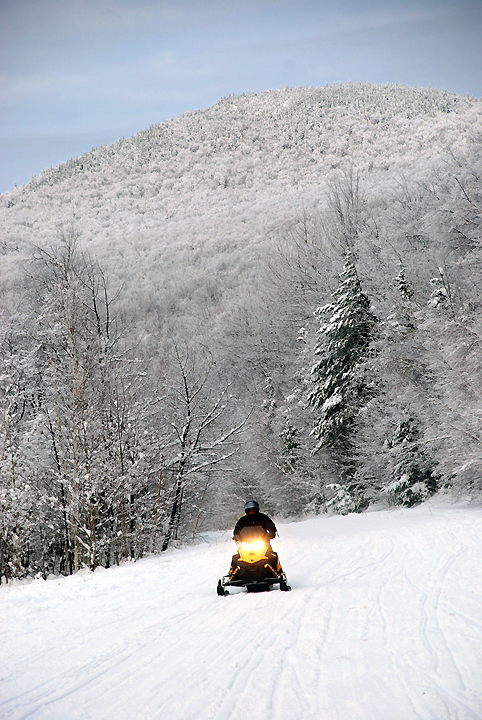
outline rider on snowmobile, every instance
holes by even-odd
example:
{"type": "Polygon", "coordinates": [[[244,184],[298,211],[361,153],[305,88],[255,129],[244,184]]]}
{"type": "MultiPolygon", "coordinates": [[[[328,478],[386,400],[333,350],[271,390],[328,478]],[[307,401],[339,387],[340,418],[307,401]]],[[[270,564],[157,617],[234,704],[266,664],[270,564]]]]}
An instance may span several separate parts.
{"type": "MultiPolygon", "coordinates": [[[[279,572],[283,572],[277,554],[278,553],[274,552],[269,541],[275,537],[277,532],[276,526],[269,516],[259,511],[259,503],[253,499],[245,503],[245,513],[237,522],[234,529],[233,539],[239,542],[240,536],[240,532],[246,527],[262,527],[266,532],[266,540],[268,545],[267,554],[270,565],[279,572]]],[[[231,577],[235,572],[239,558],[239,552],[232,557],[230,572],[231,577]]]]}
{"type": "Polygon", "coordinates": [[[244,527],[257,526],[261,527],[266,531],[269,541],[275,537],[277,530],[273,521],[265,514],[260,512],[259,505],[256,500],[251,500],[246,502],[244,507],[245,513],[237,522],[234,529],[233,538],[235,540],[239,540],[239,534],[244,527]]]}

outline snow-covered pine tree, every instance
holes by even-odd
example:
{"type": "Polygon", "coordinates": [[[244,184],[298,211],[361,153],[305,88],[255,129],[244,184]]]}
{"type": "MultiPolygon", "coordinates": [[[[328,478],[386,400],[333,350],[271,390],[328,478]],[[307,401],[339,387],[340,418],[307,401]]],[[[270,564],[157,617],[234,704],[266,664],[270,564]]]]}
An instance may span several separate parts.
{"type": "MultiPolygon", "coordinates": [[[[307,398],[315,413],[312,432],[317,441],[314,452],[324,447],[330,449],[337,468],[341,483],[346,486],[353,482],[356,468],[354,433],[357,414],[372,392],[369,382],[362,372],[363,364],[368,356],[370,345],[375,334],[378,320],[371,312],[368,298],[363,291],[357,272],[353,255],[348,249],[338,288],[333,293],[333,302],[317,309],[314,314],[322,320],[314,353],[317,359],[311,371],[313,387],[307,398]]],[[[359,490],[353,487],[352,492],[359,495],[359,490]]],[[[363,505],[362,499],[355,506],[363,505]]]]}
{"type": "Polygon", "coordinates": [[[395,504],[410,507],[424,501],[438,489],[440,475],[436,472],[433,461],[420,447],[419,442],[421,435],[419,424],[412,416],[400,421],[394,436],[389,444],[392,466],[391,473],[392,481],[384,490],[395,504]]]}

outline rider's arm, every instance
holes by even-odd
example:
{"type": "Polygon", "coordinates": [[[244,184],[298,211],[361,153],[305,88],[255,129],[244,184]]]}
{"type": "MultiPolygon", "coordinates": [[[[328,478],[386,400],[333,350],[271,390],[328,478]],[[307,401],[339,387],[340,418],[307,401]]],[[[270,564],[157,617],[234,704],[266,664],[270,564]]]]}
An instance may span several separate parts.
{"type": "Polygon", "coordinates": [[[276,535],[277,530],[275,525],[273,521],[267,516],[264,517],[266,517],[265,521],[264,526],[265,529],[269,539],[273,539],[276,535]]]}
{"type": "Polygon", "coordinates": [[[240,518],[237,522],[234,529],[233,534],[233,539],[235,540],[239,540],[239,534],[244,524],[243,521],[242,523],[243,518],[240,518]]]}

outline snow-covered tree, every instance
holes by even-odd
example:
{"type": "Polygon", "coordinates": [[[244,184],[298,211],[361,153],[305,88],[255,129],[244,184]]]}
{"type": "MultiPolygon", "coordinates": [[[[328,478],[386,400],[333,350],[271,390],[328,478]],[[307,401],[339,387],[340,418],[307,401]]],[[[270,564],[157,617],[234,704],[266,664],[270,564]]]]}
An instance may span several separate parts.
{"type": "Polygon", "coordinates": [[[438,474],[433,461],[427,453],[423,451],[420,444],[421,436],[419,425],[414,418],[408,417],[400,422],[393,437],[387,441],[391,462],[391,481],[384,489],[394,504],[410,507],[422,502],[435,493],[439,486],[440,474],[438,474]]]}
{"type": "Polygon", "coordinates": [[[128,390],[130,370],[121,353],[119,329],[112,314],[113,306],[104,272],[80,247],[77,233],[70,227],[51,248],[38,248],[30,263],[22,309],[12,322],[10,364],[16,374],[18,390],[16,417],[17,430],[21,429],[17,465],[17,486],[30,487],[30,496],[35,499],[36,532],[32,532],[32,523],[21,531],[28,540],[32,556],[44,557],[44,547],[49,547],[49,558],[42,561],[50,571],[75,572],[84,564],[94,568],[100,562],[108,564],[111,556],[134,556],[133,535],[137,520],[133,509],[140,479],[137,452],[133,438],[132,410],[128,406],[132,398],[128,390]]]}
{"type": "Polygon", "coordinates": [[[370,310],[370,303],[362,288],[351,251],[347,251],[339,286],[333,293],[333,302],[314,311],[321,323],[318,333],[318,342],[315,348],[316,361],[311,370],[312,388],[308,396],[308,401],[315,414],[312,433],[317,440],[316,451],[324,447],[330,448],[336,459],[341,478],[345,481],[352,479],[355,471],[355,450],[354,435],[358,411],[370,397],[373,391],[370,380],[363,372],[363,366],[368,356],[377,329],[377,320],[370,310]]]}
{"type": "Polygon", "coordinates": [[[212,385],[213,363],[205,358],[191,346],[182,354],[176,346],[174,352],[175,359],[174,368],[164,387],[164,397],[162,404],[161,434],[165,457],[163,463],[166,473],[172,480],[172,487],[169,491],[166,500],[165,529],[161,550],[167,550],[172,540],[177,539],[186,504],[192,516],[194,508],[195,524],[199,524],[200,514],[205,511],[202,505],[204,500],[211,496],[213,489],[207,494],[209,486],[217,472],[227,472],[226,461],[234,456],[238,448],[238,436],[245,426],[246,418],[226,427],[224,416],[228,414],[229,406],[234,402],[228,385],[220,386],[212,385]]]}

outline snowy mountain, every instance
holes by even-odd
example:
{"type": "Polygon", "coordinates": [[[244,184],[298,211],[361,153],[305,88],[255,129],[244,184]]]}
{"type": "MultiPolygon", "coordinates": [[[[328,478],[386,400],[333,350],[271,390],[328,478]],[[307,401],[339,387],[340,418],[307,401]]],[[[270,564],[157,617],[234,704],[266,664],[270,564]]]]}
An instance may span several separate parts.
{"type": "Polygon", "coordinates": [[[480,503],[482,459],[480,340],[482,336],[482,101],[435,90],[387,85],[346,84],[319,88],[291,88],[222,99],[214,106],[156,126],[43,172],[24,186],[0,196],[0,568],[0,578],[73,573],[82,567],[110,566],[229,526],[243,500],[255,496],[269,512],[288,519],[314,513],[351,513],[373,508],[417,505],[440,491],[480,503]]]}
{"type": "Polygon", "coordinates": [[[101,147],[32,178],[27,185],[0,197],[4,224],[3,246],[12,249],[31,242],[44,243],[55,238],[59,224],[73,221],[87,243],[111,265],[127,267],[148,287],[174,272],[173,264],[189,267],[194,281],[197,266],[223,280],[223,270],[234,276],[256,265],[257,246],[263,249],[270,229],[294,220],[303,211],[319,205],[329,177],[348,163],[365,175],[369,186],[376,188],[409,172],[411,179],[426,177],[430,167],[446,154],[464,150],[473,135],[480,131],[482,101],[434,90],[387,85],[350,84],[317,88],[296,88],[225,98],[206,110],[200,110],[150,128],[107,147],[101,147]]]}
{"type": "Polygon", "coordinates": [[[362,175],[366,192],[390,202],[393,187],[405,181],[426,183],[433,168],[466,150],[481,131],[482,101],[429,89],[359,83],[315,88],[294,88],[223,98],[214,106],[144,130],[138,134],[44,171],[23,187],[0,196],[0,211],[3,215],[2,247],[7,270],[12,273],[12,260],[30,243],[43,245],[59,238],[59,228],[72,224],[80,234],[82,241],[124,285],[125,299],[143,313],[152,313],[152,294],[161,312],[174,310],[185,322],[200,306],[213,308],[216,316],[237,292],[246,295],[253,283],[259,282],[259,263],[272,252],[272,236],[292,225],[303,213],[313,215],[322,209],[330,180],[349,166],[362,175]]]}
{"type": "Polygon", "coordinates": [[[216,596],[216,579],[227,571],[233,544],[228,533],[207,534],[201,544],[106,570],[83,570],[72,577],[18,582],[0,587],[0,608],[4,622],[0,652],[2,671],[0,717],[6,720],[88,720],[242,720],[320,720],[475,720],[482,716],[482,576],[480,560],[482,541],[482,510],[429,503],[415,509],[308,520],[279,526],[280,538],[274,541],[293,588],[289,594],[276,591],[254,595],[235,590],[226,598],[216,596]]]}

